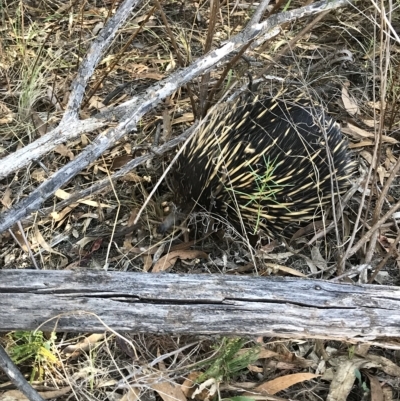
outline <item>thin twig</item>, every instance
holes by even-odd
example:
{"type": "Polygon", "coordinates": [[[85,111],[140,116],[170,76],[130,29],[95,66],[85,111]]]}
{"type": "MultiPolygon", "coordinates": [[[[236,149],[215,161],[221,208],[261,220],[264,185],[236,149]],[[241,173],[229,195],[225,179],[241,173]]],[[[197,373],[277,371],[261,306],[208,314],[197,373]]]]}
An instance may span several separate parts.
{"type": "Polygon", "coordinates": [[[26,380],[6,352],[0,344],[0,367],[8,377],[13,384],[31,401],[45,401],[32,387],[26,380]]]}

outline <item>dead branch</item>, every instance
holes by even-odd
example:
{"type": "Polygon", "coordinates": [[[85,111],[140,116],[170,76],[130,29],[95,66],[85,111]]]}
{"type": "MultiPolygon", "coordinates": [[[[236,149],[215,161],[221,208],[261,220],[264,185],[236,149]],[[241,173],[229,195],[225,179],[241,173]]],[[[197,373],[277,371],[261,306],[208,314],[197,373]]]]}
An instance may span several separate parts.
{"type": "Polygon", "coordinates": [[[48,330],[82,332],[101,332],[108,329],[123,331],[155,333],[248,335],[255,336],[275,336],[294,339],[316,338],[365,343],[400,349],[397,339],[400,335],[400,287],[340,284],[325,281],[287,278],[271,278],[225,275],[159,274],[87,271],[76,272],[70,271],[0,270],[0,318],[2,330],[48,330]]]}
{"type": "MultiPolygon", "coordinates": [[[[298,18],[311,15],[348,4],[351,0],[338,0],[336,1],[323,1],[291,11],[275,15],[263,22],[249,25],[241,32],[218,49],[212,51],[195,61],[192,65],[185,69],[174,73],[164,80],[148,89],[144,94],[134,97],[118,108],[125,112],[117,126],[102,133],[74,160],[61,168],[27,197],[18,203],[10,210],[0,215],[0,233],[29,214],[38,210],[43,202],[52,195],[58,189],[100,156],[107,149],[127,133],[136,129],[136,125],[143,115],[152,109],[162,100],[170,95],[180,87],[220,63],[231,53],[237,51],[242,47],[279,25],[298,18]]],[[[94,65],[92,61],[100,59],[97,53],[91,62],[87,62],[88,69],[82,67],[74,84],[74,96],[69,103],[69,111],[61,127],[49,134],[53,135],[65,133],[70,139],[80,133],[79,128],[80,122],[74,122],[75,109],[77,110],[83,97],[83,91],[88,78],[84,78],[94,65]],[[70,122],[67,129],[66,125],[68,121],[70,122]]],[[[5,176],[11,172],[24,166],[30,161],[53,149],[54,140],[48,139],[45,147],[41,146],[36,142],[30,145],[30,152],[22,157],[20,150],[0,161],[0,176],[5,176]]],[[[87,126],[93,124],[99,127],[97,118],[84,121],[87,126]]],[[[88,59],[93,52],[93,46],[89,53],[88,59]]]]}

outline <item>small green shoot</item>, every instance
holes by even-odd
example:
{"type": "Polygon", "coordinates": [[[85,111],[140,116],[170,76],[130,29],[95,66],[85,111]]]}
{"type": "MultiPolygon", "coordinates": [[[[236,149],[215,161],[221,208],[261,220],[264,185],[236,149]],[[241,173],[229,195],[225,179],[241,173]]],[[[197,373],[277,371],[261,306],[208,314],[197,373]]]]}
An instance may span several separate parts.
{"type": "Polygon", "coordinates": [[[45,339],[42,331],[17,331],[9,334],[9,338],[13,341],[8,347],[8,352],[14,363],[18,365],[28,360],[33,360],[31,377],[31,381],[38,377],[42,379],[44,366],[55,364],[58,362],[57,357],[53,354],[51,350],[54,344],[55,337],[55,333],[51,333],[51,336],[49,340],[45,339]]]}
{"type": "MultiPolygon", "coordinates": [[[[263,169],[264,173],[261,175],[250,165],[251,172],[256,188],[256,190],[249,194],[238,191],[233,188],[226,188],[243,199],[248,198],[248,202],[243,205],[239,202],[239,208],[247,208],[250,206],[255,210],[256,220],[254,230],[254,235],[258,231],[262,215],[263,208],[262,204],[267,200],[278,205],[279,203],[276,199],[276,194],[280,192],[285,185],[275,183],[273,179],[276,167],[276,160],[271,161],[263,155],[265,169],[263,169]]],[[[287,208],[284,208],[289,212],[291,211],[287,208]]]]}
{"type": "Polygon", "coordinates": [[[361,372],[357,369],[355,369],[355,375],[359,382],[359,384],[361,388],[365,395],[370,393],[370,391],[366,382],[362,380],[361,372]]]}
{"type": "Polygon", "coordinates": [[[218,383],[222,381],[228,381],[237,374],[247,368],[248,365],[254,362],[258,359],[258,347],[253,347],[239,354],[239,352],[247,341],[245,339],[235,338],[223,338],[221,343],[219,346],[219,353],[213,358],[209,367],[205,372],[198,377],[197,382],[201,383],[209,379],[213,379],[218,383]]]}

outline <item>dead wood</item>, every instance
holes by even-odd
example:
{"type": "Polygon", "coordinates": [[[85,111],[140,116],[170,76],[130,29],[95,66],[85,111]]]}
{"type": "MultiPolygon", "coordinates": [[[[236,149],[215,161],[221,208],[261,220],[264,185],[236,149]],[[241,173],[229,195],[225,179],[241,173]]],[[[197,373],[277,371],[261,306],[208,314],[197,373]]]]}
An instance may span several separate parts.
{"type": "Polygon", "coordinates": [[[155,333],[248,335],[255,336],[274,336],[294,339],[315,338],[365,343],[400,349],[400,345],[394,339],[400,337],[400,287],[339,284],[325,281],[285,278],[271,278],[218,275],[156,274],[86,271],[77,272],[69,271],[1,270],[0,275],[0,315],[1,329],[5,331],[20,329],[27,330],[35,329],[78,332],[100,332],[107,330],[155,333]]]}
{"type": "MultiPolygon", "coordinates": [[[[84,91],[88,81],[94,69],[100,60],[100,56],[104,53],[117,29],[126,18],[129,12],[139,1],[125,0],[116,14],[109,21],[103,29],[103,33],[93,44],[81,66],[77,76],[74,81],[71,95],[65,115],[57,128],[27,146],[0,160],[0,177],[5,177],[11,173],[25,166],[30,162],[55,148],[55,146],[79,135],[83,132],[89,132],[102,127],[104,131],[73,160],[65,165],[39,186],[26,198],[20,201],[9,210],[0,214],[0,232],[2,232],[23,218],[39,209],[43,202],[55,193],[61,187],[100,156],[111,146],[129,132],[134,131],[139,120],[162,100],[193,79],[208,71],[216,65],[228,62],[227,55],[238,51],[249,43],[261,37],[266,40],[265,34],[281,24],[300,18],[343,6],[349,4],[349,0],[321,1],[308,6],[274,15],[261,23],[257,23],[253,20],[243,31],[225,43],[219,48],[211,51],[195,61],[187,68],[174,72],[166,79],[149,88],[146,92],[135,97],[116,108],[109,116],[117,117],[118,124],[115,128],[104,129],[111,121],[94,117],[86,120],[79,120],[77,114],[83,99],[84,91]]],[[[255,15],[261,14],[257,10],[255,15]]],[[[264,7],[262,2],[259,7],[264,7]]]]}

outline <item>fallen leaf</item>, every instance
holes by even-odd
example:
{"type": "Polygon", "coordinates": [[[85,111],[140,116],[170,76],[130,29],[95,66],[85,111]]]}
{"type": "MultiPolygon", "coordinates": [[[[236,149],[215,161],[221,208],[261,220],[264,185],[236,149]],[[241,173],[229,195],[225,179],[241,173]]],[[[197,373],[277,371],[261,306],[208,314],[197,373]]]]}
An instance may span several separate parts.
{"type": "Polygon", "coordinates": [[[73,210],[80,204],[76,203],[75,203],[68,206],[61,211],[59,212],[53,212],[50,214],[54,221],[57,222],[63,220],[66,216],[68,214],[73,210]]]}
{"type": "Polygon", "coordinates": [[[191,397],[195,390],[196,386],[196,382],[197,378],[203,373],[196,371],[192,371],[184,381],[181,386],[181,389],[183,393],[187,398],[191,398],[191,397]]]}
{"type": "Polygon", "coordinates": [[[368,354],[365,358],[377,364],[379,364],[379,368],[387,374],[394,377],[400,377],[400,367],[396,364],[390,360],[382,356],[372,354],[368,354]]]}
{"type": "Polygon", "coordinates": [[[268,262],[264,263],[265,266],[270,268],[273,269],[273,272],[276,273],[279,271],[287,274],[299,277],[305,277],[305,274],[304,274],[299,271],[289,267],[275,263],[266,263],[268,262]]]}
{"type": "Polygon", "coordinates": [[[345,356],[336,358],[330,361],[332,365],[337,365],[331,383],[328,396],[327,397],[327,401],[346,401],[353,387],[356,377],[356,371],[362,368],[367,368],[377,367],[377,365],[368,361],[368,360],[361,358],[353,358],[349,360],[349,356],[345,356]]]}
{"type": "Polygon", "coordinates": [[[284,390],[296,384],[301,382],[310,380],[317,377],[320,377],[320,375],[311,373],[297,373],[294,374],[283,376],[277,378],[266,382],[254,388],[254,391],[257,391],[261,393],[266,393],[267,395],[271,395],[275,394],[280,391],[284,390]]]}
{"type": "MultiPolygon", "coordinates": [[[[342,127],[341,130],[344,133],[353,137],[357,139],[362,138],[368,138],[375,139],[375,134],[367,131],[354,125],[350,123],[348,123],[346,127],[342,127]]],[[[397,144],[399,141],[393,138],[386,135],[382,135],[382,141],[385,142],[393,144],[397,144]]]]}
{"type": "Polygon", "coordinates": [[[91,334],[82,341],[74,345],[70,345],[66,347],[62,350],[63,354],[65,354],[69,356],[69,358],[75,358],[83,352],[87,352],[93,349],[94,345],[103,340],[105,336],[104,334],[91,334]]]}
{"type": "Polygon", "coordinates": [[[43,182],[45,181],[47,177],[47,173],[41,168],[40,168],[32,171],[31,175],[32,179],[38,182],[43,182]]]}
{"type": "Polygon", "coordinates": [[[179,259],[194,259],[198,258],[203,259],[207,259],[208,255],[204,252],[199,250],[180,250],[176,251],[170,252],[159,260],[154,266],[152,270],[153,273],[164,271],[175,265],[176,261],[179,259]]]}
{"type": "MultiPolygon", "coordinates": [[[[29,401],[29,400],[21,391],[17,390],[11,390],[6,392],[0,396],[0,401],[29,401]]],[[[62,388],[50,391],[42,392],[38,392],[38,393],[42,398],[46,400],[60,397],[64,396],[70,392],[72,388],[68,387],[64,387],[62,388]]]]}
{"type": "Polygon", "coordinates": [[[74,158],[74,154],[73,153],[66,145],[60,144],[61,145],[57,145],[54,149],[54,151],[62,156],[67,157],[71,160],[75,159],[74,158]]]}
{"type": "Polygon", "coordinates": [[[145,254],[147,255],[143,255],[143,270],[144,272],[148,272],[151,268],[153,262],[152,257],[150,254],[145,254]]]}
{"type": "Polygon", "coordinates": [[[345,108],[348,113],[353,116],[359,113],[359,108],[353,97],[350,95],[347,88],[351,85],[350,84],[349,82],[345,82],[345,83],[342,88],[342,100],[345,108]]]}
{"type": "MultiPolygon", "coordinates": [[[[98,208],[99,207],[103,208],[107,208],[114,209],[115,207],[103,203],[99,203],[95,201],[84,199],[82,200],[78,200],[77,202],[98,208]]],[[[61,189],[59,189],[55,192],[55,196],[63,200],[70,198],[71,195],[65,191],[61,189]]]]}
{"type": "Polygon", "coordinates": [[[2,205],[7,209],[11,207],[12,203],[12,197],[11,199],[12,192],[10,188],[7,188],[4,192],[3,196],[1,200],[2,205]]]}
{"type": "Polygon", "coordinates": [[[156,383],[151,386],[153,390],[155,390],[160,396],[164,401],[185,401],[187,400],[179,385],[175,383],[171,382],[163,382],[159,383],[156,383]]]}
{"type": "Polygon", "coordinates": [[[112,170],[117,169],[122,167],[130,161],[134,159],[133,158],[131,155],[124,155],[113,158],[113,162],[111,168],[112,170]]]}
{"type": "Polygon", "coordinates": [[[37,225],[35,225],[35,237],[37,241],[37,242],[43,249],[52,254],[58,255],[61,257],[62,261],[59,267],[63,267],[67,265],[68,261],[67,257],[61,253],[52,249],[52,247],[46,242],[39,229],[37,225]]]}
{"type": "Polygon", "coordinates": [[[365,372],[369,379],[370,387],[370,391],[371,391],[370,395],[370,399],[373,401],[384,401],[384,396],[382,388],[379,379],[374,375],[372,375],[367,372],[365,372]]]}

